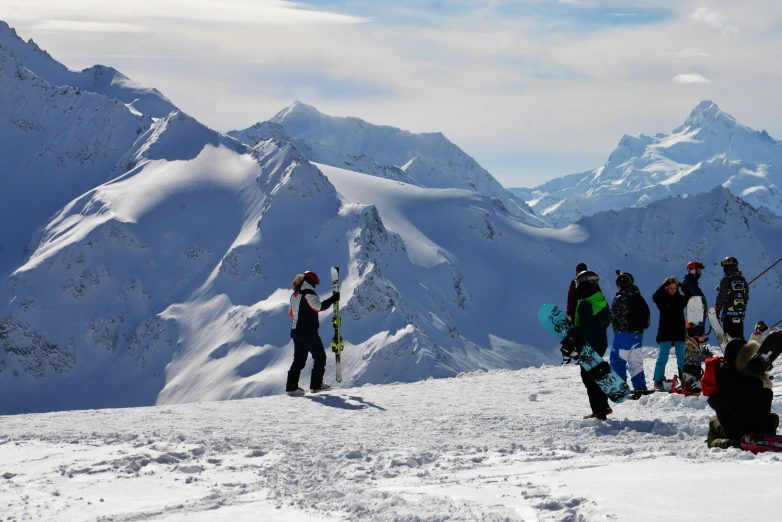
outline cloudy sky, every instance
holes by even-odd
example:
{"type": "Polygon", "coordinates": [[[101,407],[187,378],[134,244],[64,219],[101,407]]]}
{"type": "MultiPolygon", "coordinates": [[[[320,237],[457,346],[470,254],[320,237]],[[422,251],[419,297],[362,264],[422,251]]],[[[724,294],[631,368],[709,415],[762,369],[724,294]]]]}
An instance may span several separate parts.
{"type": "Polygon", "coordinates": [[[623,134],[667,132],[679,125],[698,102],[708,98],[742,122],[782,140],[782,9],[778,0],[641,0],[312,0],[305,2],[271,0],[56,0],[0,0],[0,16],[26,38],[31,38],[68,66],[76,70],[98,63],[113,66],[135,80],[158,88],[180,108],[219,131],[243,128],[268,117],[298,99],[332,115],[349,115],[418,132],[440,131],[474,157],[507,186],[530,186],[560,175],[587,170],[603,163],[623,134]]]}

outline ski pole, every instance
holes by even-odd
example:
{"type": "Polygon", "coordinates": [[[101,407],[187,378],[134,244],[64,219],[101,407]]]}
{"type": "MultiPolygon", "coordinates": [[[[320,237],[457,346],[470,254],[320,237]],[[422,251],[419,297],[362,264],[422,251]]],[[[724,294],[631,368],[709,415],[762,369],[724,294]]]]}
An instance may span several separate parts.
{"type": "Polygon", "coordinates": [[[775,327],[781,323],[782,323],[782,320],[779,320],[778,322],[771,326],[774,327],[775,327]]]}
{"type": "Polygon", "coordinates": [[[754,318],[749,322],[752,323],[770,309],[781,301],[782,301],[782,298],[780,298],[771,305],[764,310],[754,318]]]}
{"type": "Polygon", "coordinates": [[[748,283],[748,287],[750,285],[757,280],[766,273],[779,263],[782,262],[782,258],[778,260],[760,274],[753,279],[748,283]]]}

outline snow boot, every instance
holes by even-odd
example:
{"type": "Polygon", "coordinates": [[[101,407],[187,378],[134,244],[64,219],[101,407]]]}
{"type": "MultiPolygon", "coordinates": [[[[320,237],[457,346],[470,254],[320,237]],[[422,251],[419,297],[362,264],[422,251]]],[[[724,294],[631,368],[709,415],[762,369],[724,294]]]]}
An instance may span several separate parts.
{"type": "Polygon", "coordinates": [[[314,393],[325,392],[332,391],[332,387],[326,384],[322,384],[321,386],[317,388],[311,389],[311,392],[314,393]]]}
{"type": "Polygon", "coordinates": [[[657,391],[666,391],[665,387],[664,386],[664,381],[662,380],[658,380],[660,381],[654,381],[654,389],[657,391]]]}
{"type": "Polygon", "coordinates": [[[590,415],[584,417],[584,419],[587,419],[596,418],[600,420],[606,420],[607,416],[613,413],[613,410],[610,408],[603,412],[594,412],[590,415]]]}
{"type": "Polygon", "coordinates": [[[301,396],[305,395],[305,390],[299,387],[300,388],[298,388],[294,390],[286,390],[286,394],[290,396],[301,396]]]}

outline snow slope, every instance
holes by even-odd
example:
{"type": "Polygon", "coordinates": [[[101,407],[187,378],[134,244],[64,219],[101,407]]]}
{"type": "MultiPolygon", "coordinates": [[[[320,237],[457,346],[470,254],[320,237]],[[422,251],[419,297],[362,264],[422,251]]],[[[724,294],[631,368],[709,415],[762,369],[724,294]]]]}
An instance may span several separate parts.
{"type": "MultiPolygon", "coordinates": [[[[705,400],[661,393],[615,406],[607,422],[580,419],[589,406],[575,366],[550,366],[532,369],[465,374],[453,379],[383,386],[366,386],[299,398],[279,397],[134,409],[66,412],[0,418],[0,505],[5,516],[12,520],[87,521],[102,519],[167,521],[400,521],[593,521],[706,520],[718,522],[775,520],[780,454],[754,455],[736,450],[709,450],[704,443],[710,411],[705,400]],[[716,487],[696,488],[704,480],[716,487]]],[[[776,384],[782,380],[782,373],[776,368],[776,384]]],[[[653,360],[647,360],[646,372],[651,372],[653,360]]],[[[772,408],[782,414],[777,399],[772,408]]]]}
{"type": "Polygon", "coordinates": [[[9,25],[0,19],[0,46],[15,59],[23,63],[28,69],[47,82],[55,86],[68,86],[102,95],[108,98],[118,99],[136,112],[156,118],[165,116],[177,108],[156,89],[143,86],[125,76],[114,68],[98,65],[79,71],[72,71],[59,62],[53,59],[49,53],[42,49],[31,39],[25,43],[9,25]]]}
{"type": "Polygon", "coordinates": [[[537,226],[546,226],[545,222],[534,216],[528,206],[510,193],[473,159],[439,133],[415,134],[392,127],[375,125],[354,117],[342,118],[325,115],[312,106],[297,101],[292,105],[282,110],[268,122],[259,123],[247,129],[229,132],[230,135],[249,145],[277,135],[280,126],[294,141],[298,149],[311,161],[429,188],[459,188],[489,196],[497,200],[497,205],[537,226]]]}
{"type": "Polygon", "coordinates": [[[773,139],[764,131],[758,132],[740,124],[711,101],[703,101],[696,107],[682,125],[669,134],[624,136],[605,164],[597,169],[556,179],[533,189],[510,189],[513,193],[525,199],[538,214],[549,219],[557,226],[563,226],[600,211],[647,205],[651,201],[674,195],[697,194],[721,185],[756,207],[764,206],[782,216],[782,143],[773,139]]]}
{"type": "Polygon", "coordinates": [[[8,29],[0,23],[0,155],[0,223],[4,223],[0,246],[0,274],[7,275],[34,246],[25,247],[36,229],[43,226],[66,203],[106,180],[120,158],[151,123],[151,118],[134,113],[119,101],[73,87],[57,87],[37,76],[6,47],[8,29]]]}

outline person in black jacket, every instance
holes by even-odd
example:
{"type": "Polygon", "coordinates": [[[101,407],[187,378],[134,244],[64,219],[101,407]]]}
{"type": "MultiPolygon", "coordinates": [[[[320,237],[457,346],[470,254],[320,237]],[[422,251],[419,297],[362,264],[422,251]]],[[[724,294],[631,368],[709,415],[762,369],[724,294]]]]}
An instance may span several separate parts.
{"type": "Polygon", "coordinates": [[[699,286],[699,279],[701,278],[704,265],[698,261],[692,261],[687,264],[687,273],[682,281],[682,285],[687,288],[692,296],[699,297],[705,296],[699,286]]]}
{"type": "Polygon", "coordinates": [[[747,342],[743,339],[733,339],[725,348],[725,359],[727,363],[721,366],[716,372],[717,393],[709,397],[708,402],[717,414],[711,418],[707,443],[711,447],[738,447],[741,437],[749,433],[774,435],[779,424],[779,416],[770,412],[773,398],[772,383],[766,373],[766,363],[756,356],[760,345],[754,341],[747,342]]]}
{"type": "Polygon", "coordinates": [[[718,288],[718,294],[715,305],[717,313],[722,315],[721,320],[723,329],[726,334],[735,339],[744,337],[744,324],[746,308],[749,298],[749,286],[743,275],[738,268],[738,260],[734,257],[727,257],[720,263],[724,270],[724,275],[718,288]]]}
{"type": "Polygon", "coordinates": [[[678,370],[681,377],[684,359],[686,332],[686,323],[684,311],[691,296],[689,290],[681,285],[677,278],[672,276],[667,278],[653,296],[653,300],[660,312],[658,331],[656,341],[660,347],[654,374],[654,385],[656,390],[664,390],[665,370],[670,354],[671,348],[675,348],[678,370]],[[684,293],[679,292],[680,288],[684,293]]]}
{"type": "MultiPolygon", "coordinates": [[[[589,344],[600,357],[604,357],[608,344],[606,331],[610,323],[610,317],[608,304],[599,287],[599,277],[596,273],[589,271],[582,271],[576,279],[578,300],[574,315],[574,327],[562,343],[562,352],[568,362],[570,354],[578,352],[585,344],[589,344]]],[[[608,414],[612,413],[607,397],[595,380],[588,375],[581,366],[581,378],[586,388],[592,412],[591,417],[605,419],[608,414]]]]}
{"type": "Polygon", "coordinates": [[[288,374],[286,392],[290,395],[303,395],[305,391],[298,386],[301,371],[305,366],[310,352],[314,361],[311,375],[310,388],[312,392],[328,391],[332,389],[329,385],[323,383],[326,363],[326,353],[321,339],[318,332],[319,326],[318,314],[329,309],[340,297],[339,292],[334,292],[331,297],[321,302],[314,288],[320,281],[318,277],[314,272],[307,271],[296,276],[292,283],[293,295],[291,296],[289,314],[292,319],[291,337],[294,343],[294,359],[288,374]]]}
{"type": "Polygon", "coordinates": [[[614,337],[609,358],[612,369],[621,377],[626,380],[627,372],[629,370],[633,390],[646,390],[647,386],[643,366],[644,353],[642,349],[643,341],[643,333],[650,325],[650,310],[638,287],[634,283],[634,279],[631,273],[623,273],[617,270],[616,285],[618,290],[611,305],[611,314],[614,337]]]}

